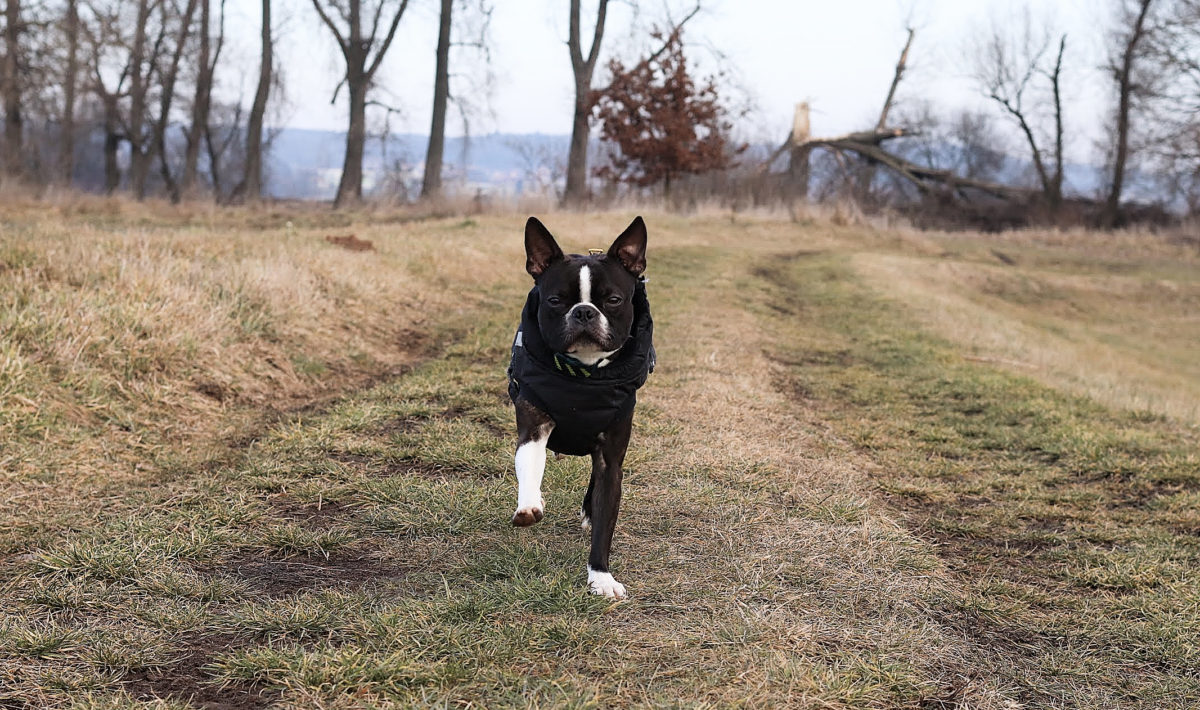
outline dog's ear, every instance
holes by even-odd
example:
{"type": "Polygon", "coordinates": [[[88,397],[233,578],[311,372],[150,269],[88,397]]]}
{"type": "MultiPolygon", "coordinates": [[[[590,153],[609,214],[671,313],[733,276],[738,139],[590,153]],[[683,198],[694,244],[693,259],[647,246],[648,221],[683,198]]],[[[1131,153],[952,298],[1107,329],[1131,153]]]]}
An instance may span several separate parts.
{"type": "Polygon", "coordinates": [[[536,278],[546,271],[552,264],[563,259],[564,255],[561,249],[545,226],[536,218],[531,216],[526,223],[524,240],[527,257],[526,268],[530,275],[536,278]]]}
{"type": "Polygon", "coordinates": [[[636,276],[642,274],[646,267],[646,256],[647,232],[645,222],[639,215],[612,244],[607,253],[609,257],[620,261],[627,270],[636,276]]]}

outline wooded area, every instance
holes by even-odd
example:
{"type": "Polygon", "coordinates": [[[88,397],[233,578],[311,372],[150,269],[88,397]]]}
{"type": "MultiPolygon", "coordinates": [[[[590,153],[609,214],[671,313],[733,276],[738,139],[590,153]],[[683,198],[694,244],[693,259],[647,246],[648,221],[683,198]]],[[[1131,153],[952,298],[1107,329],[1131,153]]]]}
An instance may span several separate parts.
{"type": "MultiPolygon", "coordinates": [[[[571,137],[566,157],[542,157],[564,167],[553,189],[561,203],[578,207],[623,194],[658,195],[677,205],[707,200],[735,205],[834,200],[866,210],[887,209],[957,215],[969,222],[1000,224],[1085,222],[1110,228],[1131,219],[1169,220],[1200,211],[1200,0],[1110,0],[1111,22],[1102,29],[1111,102],[1107,138],[1095,161],[1107,174],[1102,191],[1069,194],[1063,135],[1071,114],[1061,87],[1080,72],[1080,47],[1096,38],[1070,37],[1026,10],[1020,22],[998,23],[969,41],[972,81],[994,110],[951,115],[904,94],[911,47],[923,40],[918,28],[909,28],[876,125],[835,137],[793,132],[773,154],[753,150],[734,129],[730,82],[726,76],[691,75],[684,26],[705,9],[697,3],[678,19],[649,24],[640,46],[648,48],[641,57],[612,56],[598,73],[609,16],[608,0],[565,2],[567,57],[574,81],[571,137]],[[1130,177],[1161,190],[1161,199],[1128,204],[1130,177]],[[996,126],[1007,127],[1023,146],[998,138],[996,126]]],[[[0,90],[4,105],[2,166],[5,182],[36,186],[60,186],[180,200],[211,199],[224,203],[261,200],[272,133],[266,117],[283,81],[274,50],[280,18],[269,0],[262,0],[257,85],[250,105],[214,97],[214,87],[227,71],[226,0],[7,0],[3,20],[0,90]]],[[[365,141],[378,130],[372,117],[397,111],[376,98],[382,63],[409,11],[409,0],[312,0],[309,9],[337,46],[343,71],[332,98],[348,98],[343,163],[334,206],[363,201],[365,141]]],[[[466,47],[478,52],[466,61],[489,62],[487,23],[496,5],[488,0],[439,0],[432,116],[419,199],[431,202],[447,198],[442,176],[447,113],[463,101],[452,86],[453,65],[466,47]]]]}
{"type": "Polygon", "coordinates": [[[1017,28],[996,26],[974,49],[973,81],[1023,139],[1033,182],[1005,182],[992,176],[999,164],[995,141],[980,140],[987,123],[966,115],[959,117],[957,135],[951,136],[968,155],[960,166],[946,167],[904,145],[905,140],[940,132],[939,118],[928,115],[902,117],[898,126],[890,120],[916,32],[910,27],[876,126],[870,129],[829,137],[808,136],[808,104],[798,104],[793,131],[759,168],[765,172],[785,154],[792,198],[810,198],[811,161],[819,150],[832,157],[833,184],[840,197],[868,207],[886,203],[935,218],[997,228],[1033,223],[1084,224],[1111,228],[1129,221],[1161,222],[1174,220],[1166,205],[1173,196],[1184,203],[1184,211],[1194,215],[1200,207],[1200,45],[1200,2],[1139,0],[1117,3],[1119,22],[1108,34],[1112,48],[1107,69],[1113,83],[1114,105],[1104,163],[1108,178],[1101,195],[1064,195],[1064,107],[1062,85],[1068,54],[1068,36],[1036,25],[1027,10],[1017,28]],[[1143,175],[1151,175],[1169,191],[1158,204],[1123,204],[1130,157],[1136,153],[1143,175]],[[977,169],[991,162],[991,170],[977,169]],[[880,180],[877,168],[887,174],[880,180]]]}

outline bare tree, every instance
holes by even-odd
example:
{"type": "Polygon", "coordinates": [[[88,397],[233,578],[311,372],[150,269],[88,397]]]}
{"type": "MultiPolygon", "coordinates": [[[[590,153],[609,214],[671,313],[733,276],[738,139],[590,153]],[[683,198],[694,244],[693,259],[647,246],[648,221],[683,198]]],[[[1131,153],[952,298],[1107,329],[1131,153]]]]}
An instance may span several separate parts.
{"type": "Polygon", "coordinates": [[[589,120],[592,108],[592,80],[605,28],[608,0],[599,0],[591,45],[585,58],[581,43],[581,0],[570,0],[568,45],[574,78],[575,96],[571,140],[568,155],[565,192],[562,200],[569,205],[579,205],[585,202],[587,197],[587,155],[590,132],[589,120]]]}
{"type": "Polygon", "coordinates": [[[3,67],[0,71],[0,93],[3,97],[5,142],[4,161],[6,173],[11,177],[19,177],[23,171],[23,124],[22,105],[23,83],[21,79],[21,70],[23,22],[20,0],[7,0],[5,14],[3,67]]]}
{"type": "Polygon", "coordinates": [[[1019,129],[1024,139],[1046,203],[1053,213],[1062,203],[1064,133],[1061,82],[1066,45],[1066,35],[1060,36],[1056,53],[1052,62],[1049,58],[1053,41],[1049,32],[1035,30],[1030,14],[1026,9],[1022,32],[1016,36],[1007,35],[999,26],[994,26],[984,45],[976,52],[974,74],[977,82],[987,97],[997,104],[1019,129]],[[1036,103],[1043,88],[1050,93],[1054,128],[1050,132],[1053,149],[1049,150],[1043,146],[1044,131],[1037,126],[1045,109],[1036,103]],[[1039,86],[1039,81],[1047,83],[1046,87],[1039,86]]]}
{"type": "MultiPolygon", "coordinates": [[[[906,27],[907,37],[896,64],[891,85],[884,101],[876,127],[876,131],[882,131],[886,129],[890,113],[894,105],[897,90],[907,70],[909,53],[915,36],[915,27],[906,27]]],[[[858,176],[855,194],[859,203],[871,196],[872,186],[875,181],[876,171],[876,164],[868,160],[857,166],[858,176]]]]}
{"type": "Polygon", "coordinates": [[[153,143],[146,124],[151,87],[151,69],[157,61],[165,28],[160,27],[156,37],[150,37],[150,22],[153,12],[165,0],[138,0],[136,17],[128,62],[128,71],[130,80],[128,116],[125,125],[125,136],[131,150],[130,169],[130,186],[137,198],[142,199],[146,193],[148,175],[153,154],[153,143]]]}
{"type": "Polygon", "coordinates": [[[249,117],[247,128],[244,173],[243,179],[234,192],[234,199],[256,201],[261,198],[262,188],[263,121],[272,78],[272,71],[271,0],[262,0],[261,51],[259,80],[249,117]]]}
{"type": "Polygon", "coordinates": [[[445,160],[445,126],[450,105],[454,106],[460,118],[463,132],[462,158],[465,163],[470,144],[471,122],[482,113],[486,113],[494,78],[492,73],[490,27],[494,3],[490,0],[442,0],[434,88],[433,114],[420,195],[424,199],[436,199],[442,191],[445,160]],[[474,53],[473,61],[464,62],[459,55],[464,50],[474,53]],[[461,66],[467,66],[470,70],[463,72],[461,66]],[[451,65],[456,66],[456,71],[450,72],[451,65]]]}
{"type": "Polygon", "coordinates": [[[66,185],[71,185],[74,176],[76,128],[76,97],[79,69],[78,49],[80,32],[79,23],[78,0],[68,0],[63,25],[63,31],[67,54],[62,78],[63,90],[63,103],[61,129],[61,147],[59,167],[59,179],[66,185]]]}
{"type": "Polygon", "coordinates": [[[505,144],[517,157],[522,167],[522,179],[521,192],[541,196],[555,196],[557,186],[565,175],[565,167],[560,150],[551,145],[536,138],[514,139],[507,140],[505,144]]]}
{"type": "Polygon", "coordinates": [[[121,144],[125,139],[125,133],[122,127],[121,102],[128,94],[126,86],[130,67],[128,61],[122,57],[117,63],[120,69],[112,68],[108,55],[111,49],[115,55],[120,53],[121,31],[120,5],[108,6],[88,2],[86,6],[90,13],[89,21],[85,22],[81,19],[80,29],[87,41],[88,71],[91,77],[88,85],[101,107],[104,138],[103,143],[104,180],[105,193],[111,194],[120,187],[121,177],[117,156],[121,144]]]}
{"type": "Polygon", "coordinates": [[[212,119],[204,128],[203,136],[209,163],[209,174],[215,198],[219,203],[227,199],[226,187],[234,179],[239,179],[244,172],[244,157],[238,149],[245,146],[243,139],[243,108],[238,101],[229,104],[217,103],[212,106],[212,119]]]}
{"type": "Polygon", "coordinates": [[[421,195],[422,199],[435,199],[440,196],[442,184],[442,164],[444,151],[446,114],[449,95],[449,60],[452,19],[454,0],[441,0],[441,9],[439,17],[439,34],[437,48],[433,105],[430,136],[427,149],[421,195]]]}
{"type": "Polygon", "coordinates": [[[211,0],[201,0],[200,10],[201,14],[198,35],[199,44],[197,61],[198,65],[193,97],[190,124],[186,132],[186,138],[184,165],[180,181],[180,192],[184,195],[190,194],[195,188],[198,171],[201,142],[208,127],[214,74],[224,41],[225,0],[220,1],[217,42],[213,48],[211,32],[211,0]]]}
{"type": "Polygon", "coordinates": [[[398,26],[410,0],[398,0],[398,4],[384,0],[377,0],[368,29],[364,33],[362,0],[312,0],[313,6],[326,26],[333,35],[342,53],[346,67],[342,82],[346,85],[349,96],[349,116],[344,163],[334,205],[336,207],[362,199],[363,158],[366,135],[366,115],[367,97],[375,76],[393,40],[398,26]],[[392,15],[381,42],[377,36],[386,14],[392,15]],[[331,16],[330,11],[337,12],[345,27],[340,29],[331,16]],[[390,14],[388,8],[396,5],[390,14]]]}
{"type": "Polygon", "coordinates": [[[122,182],[116,155],[123,142],[130,148],[129,188],[140,199],[146,195],[151,164],[158,151],[156,128],[161,119],[160,113],[150,110],[156,97],[161,110],[162,78],[170,73],[169,66],[173,43],[183,12],[172,0],[135,0],[132,4],[124,0],[86,0],[87,20],[81,18],[80,29],[87,42],[90,88],[102,107],[104,128],[105,186],[110,193],[122,182]]]}
{"type": "MultiPolygon", "coordinates": [[[[154,144],[153,149],[159,157],[161,176],[172,201],[178,203],[181,197],[181,192],[177,181],[172,174],[167,143],[167,131],[170,124],[171,112],[180,63],[186,49],[198,0],[188,0],[181,14],[175,18],[178,24],[172,38],[174,46],[165,65],[157,68],[156,72],[159,84],[159,110],[157,118],[152,127],[154,144]]],[[[171,21],[170,15],[178,11],[164,3],[161,7],[163,28],[167,28],[171,21]]]]}
{"type": "Polygon", "coordinates": [[[1157,21],[1154,32],[1147,36],[1146,68],[1139,83],[1146,85],[1148,77],[1157,77],[1152,105],[1151,133],[1144,141],[1153,169],[1164,177],[1166,190],[1192,214],[1200,213],[1200,0],[1176,0],[1164,8],[1165,12],[1157,21]]]}
{"type": "Polygon", "coordinates": [[[1136,0],[1132,8],[1127,5],[1125,0],[1121,0],[1121,28],[1114,38],[1118,46],[1116,54],[1111,58],[1108,68],[1117,91],[1111,180],[1102,218],[1106,226],[1113,226],[1119,221],[1121,196],[1124,185],[1129,154],[1130,116],[1134,97],[1139,87],[1135,85],[1135,66],[1146,45],[1144,41],[1148,27],[1147,19],[1153,0],[1136,0]]]}

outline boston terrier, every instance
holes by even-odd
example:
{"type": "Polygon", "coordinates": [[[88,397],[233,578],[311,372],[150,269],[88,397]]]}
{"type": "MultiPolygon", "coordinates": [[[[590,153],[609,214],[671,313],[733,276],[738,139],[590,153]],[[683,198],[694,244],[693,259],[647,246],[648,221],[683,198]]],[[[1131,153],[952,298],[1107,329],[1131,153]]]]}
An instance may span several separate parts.
{"type": "Polygon", "coordinates": [[[562,455],[591,456],[593,470],[580,512],[584,530],[591,530],[591,550],[587,567],[590,592],[616,599],[626,598],[626,589],[609,574],[609,553],[621,498],[622,467],[631,432],[636,393],[655,366],[653,326],[642,276],[646,267],[647,232],[643,219],[638,216],[605,252],[591,249],[588,255],[565,255],[548,230],[538,219],[531,217],[525,227],[526,269],[536,283],[527,298],[513,345],[509,370],[509,393],[515,407],[518,439],[515,461],[519,498],[511,524],[524,527],[540,522],[545,514],[541,488],[547,449],[562,455]]]}

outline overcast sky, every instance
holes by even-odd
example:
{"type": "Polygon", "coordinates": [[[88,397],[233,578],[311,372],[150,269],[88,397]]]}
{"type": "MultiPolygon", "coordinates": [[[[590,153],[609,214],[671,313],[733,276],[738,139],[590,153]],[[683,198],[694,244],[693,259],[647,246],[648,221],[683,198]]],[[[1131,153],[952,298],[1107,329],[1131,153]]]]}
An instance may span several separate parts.
{"type": "MultiPolygon", "coordinates": [[[[805,99],[812,105],[813,134],[833,134],[869,126],[876,119],[904,39],[907,17],[918,28],[909,73],[901,93],[905,99],[925,98],[950,108],[984,105],[967,76],[967,48],[994,19],[1012,22],[1023,3],[1003,0],[704,0],[705,12],[688,25],[689,52],[702,72],[723,69],[755,109],[738,127],[745,140],[781,141],[789,131],[794,104],[805,99]]],[[[496,0],[491,26],[491,83],[473,56],[460,49],[453,86],[487,111],[474,117],[470,132],[569,134],[573,89],[567,48],[567,0],[496,0]]],[[[293,127],[345,130],[345,100],[329,105],[341,71],[340,56],[308,0],[275,0],[277,53],[286,84],[286,98],[275,107],[274,123],[293,127]]],[[[1097,72],[1102,50],[1106,0],[1030,0],[1032,13],[1068,33],[1068,119],[1073,153],[1077,158],[1091,152],[1105,106],[1097,72]]],[[[400,110],[389,118],[392,132],[428,133],[438,13],[437,0],[411,0],[392,49],[380,70],[375,98],[400,110]]],[[[612,3],[597,79],[608,56],[633,56],[646,41],[646,30],[654,20],[690,7],[688,0],[643,0],[636,15],[629,3],[612,3]]],[[[228,0],[232,78],[225,87],[230,97],[240,93],[248,104],[257,71],[258,0],[228,0]]],[[[585,35],[590,38],[595,1],[584,0],[585,35]]],[[[461,135],[463,126],[452,111],[447,132],[461,135]]]]}

